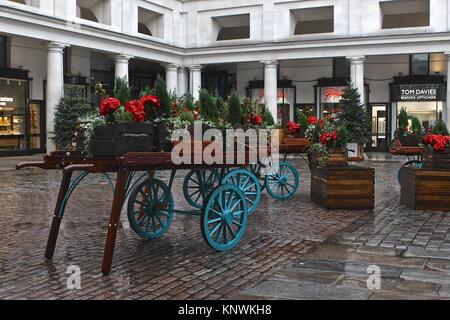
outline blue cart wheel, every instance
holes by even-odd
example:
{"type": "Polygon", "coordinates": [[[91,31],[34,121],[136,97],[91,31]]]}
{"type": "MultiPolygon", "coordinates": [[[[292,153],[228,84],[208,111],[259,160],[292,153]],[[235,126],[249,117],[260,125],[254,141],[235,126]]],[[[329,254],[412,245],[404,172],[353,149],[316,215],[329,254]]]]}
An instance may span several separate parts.
{"type": "Polygon", "coordinates": [[[186,200],[192,207],[199,209],[203,208],[204,199],[206,199],[209,193],[218,185],[220,181],[220,172],[216,169],[202,169],[200,170],[196,170],[190,171],[184,180],[183,185],[183,193],[186,200]]]}
{"type": "MultiPolygon", "coordinates": [[[[407,161],[404,165],[403,163],[402,167],[411,167],[415,168],[420,169],[423,167],[423,162],[420,160],[413,160],[411,161],[407,161]]],[[[401,170],[400,168],[398,172],[397,179],[397,180],[400,185],[401,179],[401,170]]]]}
{"type": "Polygon", "coordinates": [[[152,239],[160,237],[168,230],[173,220],[174,202],[172,194],[166,184],[157,179],[152,178],[142,182],[134,188],[130,195],[128,203],[128,218],[131,226],[135,232],[145,239],[152,239]]]}
{"type": "Polygon", "coordinates": [[[266,186],[267,190],[271,197],[278,200],[286,200],[292,197],[296,192],[298,188],[299,184],[299,176],[298,172],[295,167],[291,164],[286,162],[280,162],[279,164],[275,164],[270,168],[266,177],[266,186]]]}
{"type": "Polygon", "coordinates": [[[212,191],[207,200],[201,215],[201,230],[203,238],[209,246],[218,251],[225,251],[230,250],[238,244],[246,230],[248,219],[247,203],[244,195],[236,185],[226,184],[218,187],[212,191]]]}
{"type": "Polygon", "coordinates": [[[238,169],[230,172],[226,175],[222,181],[223,184],[231,184],[237,186],[241,191],[244,195],[247,203],[248,213],[250,215],[257,209],[260,201],[261,195],[261,187],[259,182],[255,175],[248,170],[244,169],[238,169]]]}
{"type": "Polygon", "coordinates": [[[249,169],[255,176],[259,181],[261,189],[262,192],[265,188],[265,178],[263,175],[263,167],[262,165],[258,163],[259,164],[251,164],[249,165],[249,169]]]}

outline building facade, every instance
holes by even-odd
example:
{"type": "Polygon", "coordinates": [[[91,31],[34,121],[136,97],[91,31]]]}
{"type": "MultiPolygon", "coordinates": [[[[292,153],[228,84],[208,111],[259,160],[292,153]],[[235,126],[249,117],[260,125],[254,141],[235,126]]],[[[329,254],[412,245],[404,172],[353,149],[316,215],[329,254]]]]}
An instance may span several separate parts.
{"type": "Polygon", "coordinates": [[[168,88],[182,95],[190,91],[197,98],[199,87],[215,90],[224,96],[232,90],[265,104],[280,121],[285,122],[294,119],[298,109],[325,118],[338,109],[342,88],[348,85],[358,88],[372,120],[373,150],[384,151],[396,128],[398,111],[403,107],[411,114],[419,117],[425,128],[441,117],[450,125],[450,90],[446,84],[450,66],[450,0],[152,0],[0,0],[0,156],[33,152],[52,151],[55,147],[49,138],[52,131],[55,105],[64,92],[65,84],[84,88],[85,96],[95,104],[93,95],[95,83],[101,83],[111,91],[115,76],[127,76],[135,91],[153,84],[158,73],[165,77],[168,88]]]}

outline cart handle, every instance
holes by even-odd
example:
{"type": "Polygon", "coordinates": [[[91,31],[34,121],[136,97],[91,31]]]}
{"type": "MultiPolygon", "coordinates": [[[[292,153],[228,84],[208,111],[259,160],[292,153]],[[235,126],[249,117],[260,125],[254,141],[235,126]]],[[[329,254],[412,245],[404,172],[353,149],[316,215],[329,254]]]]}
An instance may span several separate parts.
{"type": "Polygon", "coordinates": [[[31,162],[23,162],[16,165],[16,170],[20,170],[24,168],[33,167],[41,168],[42,169],[46,169],[47,167],[47,166],[46,162],[40,161],[35,161],[31,162]]]}
{"type": "Polygon", "coordinates": [[[90,168],[91,170],[94,166],[94,164],[73,164],[63,168],[63,171],[67,173],[71,173],[75,171],[91,171],[90,168]]]}

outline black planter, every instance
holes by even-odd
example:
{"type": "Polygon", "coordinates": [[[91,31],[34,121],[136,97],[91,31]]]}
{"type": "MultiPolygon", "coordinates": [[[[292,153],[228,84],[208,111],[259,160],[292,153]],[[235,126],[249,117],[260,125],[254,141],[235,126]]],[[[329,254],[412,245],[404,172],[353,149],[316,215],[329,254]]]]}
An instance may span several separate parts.
{"type": "Polygon", "coordinates": [[[92,154],[97,157],[115,157],[123,155],[129,152],[152,152],[153,148],[154,132],[152,124],[142,123],[123,122],[96,128],[92,140],[92,154]]]}
{"type": "Polygon", "coordinates": [[[400,135],[399,139],[402,146],[416,147],[419,145],[421,138],[420,136],[411,135],[405,136],[400,135]]]}
{"type": "Polygon", "coordinates": [[[156,133],[154,137],[154,143],[156,151],[161,152],[168,152],[172,151],[173,145],[171,139],[171,132],[167,127],[165,124],[159,124],[154,126],[155,132],[156,133]]]}

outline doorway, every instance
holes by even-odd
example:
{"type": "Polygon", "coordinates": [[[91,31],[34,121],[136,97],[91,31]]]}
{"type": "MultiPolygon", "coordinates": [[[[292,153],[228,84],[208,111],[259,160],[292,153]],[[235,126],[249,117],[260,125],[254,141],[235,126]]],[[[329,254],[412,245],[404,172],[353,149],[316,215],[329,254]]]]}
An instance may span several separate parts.
{"type": "Polygon", "coordinates": [[[371,104],[368,111],[371,116],[371,145],[367,149],[372,152],[387,152],[389,145],[389,108],[387,103],[378,103],[376,104],[371,104]]]}
{"type": "Polygon", "coordinates": [[[46,127],[45,108],[45,104],[43,100],[30,100],[29,107],[29,147],[31,152],[36,153],[44,153],[46,149],[46,127]]]}

